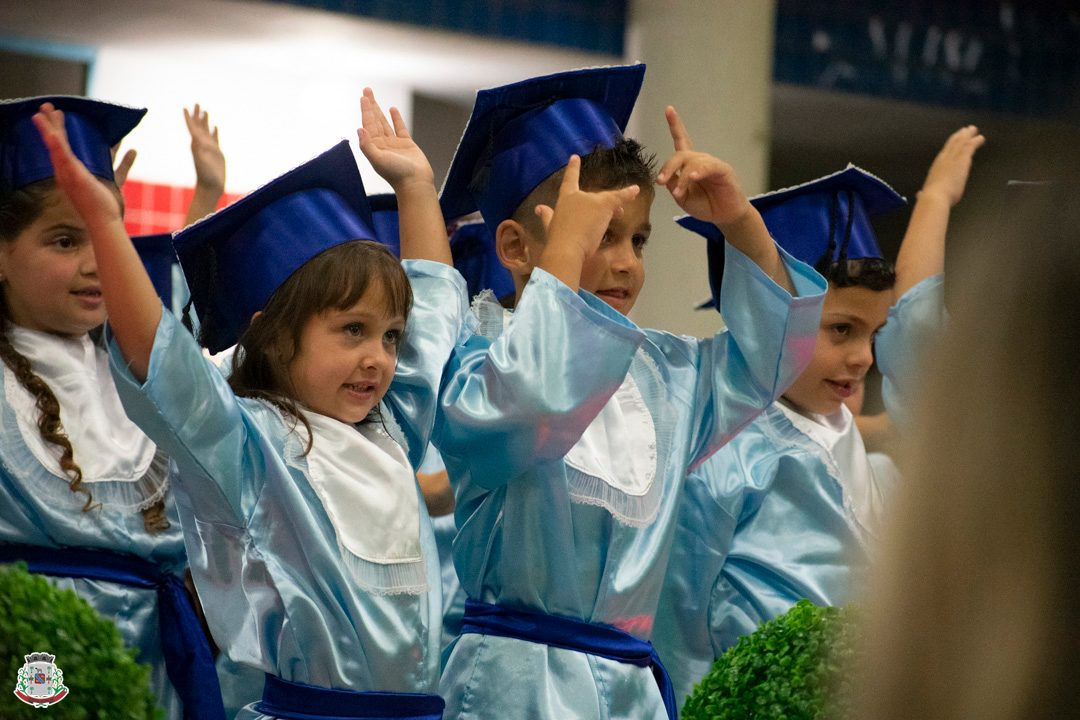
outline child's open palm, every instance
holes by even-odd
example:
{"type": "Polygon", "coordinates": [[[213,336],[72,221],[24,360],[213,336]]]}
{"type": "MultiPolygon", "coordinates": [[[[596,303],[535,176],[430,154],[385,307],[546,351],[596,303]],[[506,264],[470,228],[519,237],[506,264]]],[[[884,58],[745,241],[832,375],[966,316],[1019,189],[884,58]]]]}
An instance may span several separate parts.
{"type": "Polygon", "coordinates": [[[674,145],[674,154],[662,167],[657,177],[657,183],[666,186],[680,207],[693,217],[710,222],[722,227],[742,218],[749,206],[747,199],[739,185],[733,169],[730,165],[711,155],[693,150],[693,143],[680,117],[673,107],[668,106],[665,113],[674,145]]]}
{"type": "Polygon", "coordinates": [[[220,147],[217,126],[211,129],[207,112],[201,110],[200,106],[197,102],[190,112],[184,107],[184,117],[191,139],[191,150],[195,168],[197,184],[220,193],[224,191],[226,176],[226,164],[224,155],[220,147]]]}
{"type": "Polygon", "coordinates": [[[555,209],[543,204],[537,205],[536,212],[545,226],[548,244],[575,246],[580,248],[585,259],[595,253],[606,233],[612,219],[621,217],[625,205],[633,200],[641,191],[637,184],[618,189],[593,192],[580,189],[579,181],[581,158],[574,154],[565,168],[555,209]]]}
{"type": "Polygon", "coordinates": [[[956,205],[963,196],[970,171],[974,154],[985,142],[985,138],[973,124],[959,129],[949,137],[931,165],[922,189],[919,193],[939,194],[951,207],[956,205]]]}
{"type": "Polygon", "coordinates": [[[411,137],[400,113],[396,107],[390,107],[392,123],[388,120],[376,101],[371,88],[365,88],[361,100],[362,128],[357,129],[361,150],[376,171],[398,192],[402,186],[415,182],[431,185],[434,181],[434,175],[430,164],[423,152],[411,137]]]}
{"type": "Polygon", "coordinates": [[[68,142],[63,112],[54,108],[52,104],[45,102],[33,119],[48,149],[53,166],[57,184],[68,197],[76,210],[90,230],[114,222],[122,222],[119,204],[116,198],[106,185],[93,176],[71,150],[68,142]]]}

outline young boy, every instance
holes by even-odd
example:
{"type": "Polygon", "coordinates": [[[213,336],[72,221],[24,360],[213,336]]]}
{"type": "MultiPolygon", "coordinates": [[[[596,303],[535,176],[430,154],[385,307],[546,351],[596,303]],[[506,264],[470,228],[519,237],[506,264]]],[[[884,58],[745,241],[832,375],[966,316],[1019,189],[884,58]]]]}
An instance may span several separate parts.
{"type": "MultiPolygon", "coordinates": [[[[680,698],[685,698],[718,656],[763,622],[783,613],[802,597],[819,604],[841,604],[849,598],[855,572],[867,561],[867,547],[896,476],[871,463],[846,401],[859,392],[873,358],[874,337],[884,324],[878,357],[887,379],[894,379],[897,364],[908,367],[928,328],[937,324],[935,280],[923,281],[942,266],[948,210],[962,195],[973,151],[982,141],[970,127],[951,137],[927,177],[901,250],[897,275],[882,258],[868,220],[872,215],[900,207],[904,202],[887,185],[854,167],[814,182],[753,199],[778,243],[800,258],[814,262],[830,281],[813,361],[780,400],[689,477],[657,621],[657,644],[680,698]],[[891,309],[894,282],[904,297],[891,309]]],[[[888,393],[890,412],[897,413],[897,393],[888,393]]]]}
{"type": "Polygon", "coordinates": [[[706,457],[777,397],[807,361],[825,284],[809,267],[780,252],[739,188],[729,165],[696,151],[674,109],[666,111],[676,151],[657,176],[685,210],[718,225],[729,238],[727,292],[741,302],[724,306],[730,331],[702,341],[639,328],[626,318],[644,282],[642,251],[648,237],[653,173],[638,144],[621,136],[643,78],[643,65],[562,73],[481,92],[443,190],[443,211],[449,219],[480,209],[515,285],[516,310],[507,314],[493,301],[478,303],[481,331],[455,353],[447,367],[434,436],[455,488],[458,535],[454,544],[455,563],[469,597],[462,632],[451,650],[441,685],[449,718],[674,718],[675,706],[665,674],[648,642],[672,535],[680,487],[688,469],[706,457]]]}

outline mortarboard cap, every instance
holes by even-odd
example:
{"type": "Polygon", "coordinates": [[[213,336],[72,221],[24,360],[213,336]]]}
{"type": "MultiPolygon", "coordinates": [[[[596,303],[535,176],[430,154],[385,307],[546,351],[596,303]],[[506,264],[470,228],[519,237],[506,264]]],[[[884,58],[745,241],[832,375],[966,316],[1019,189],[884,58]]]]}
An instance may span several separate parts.
{"type": "Polygon", "coordinates": [[[498,300],[513,295],[515,291],[512,275],[501,263],[496,253],[494,238],[491,230],[481,219],[460,224],[450,236],[450,246],[455,267],[465,279],[470,297],[474,297],[484,290],[490,289],[498,300]]]}
{"type": "Polygon", "coordinates": [[[142,261],[145,268],[158,295],[167,309],[173,309],[173,267],[179,264],[172,243],[172,233],[163,233],[151,235],[133,236],[131,240],[142,261]]]}
{"type": "Polygon", "coordinates": [[[111,149],[140,122],[147,110],[127,107],[81,97],[67,96],[42,96],[0,102],[0,184],[12,190],[21,188],[38,181],[54,177],[54,170],[46,147],[32,119],[43,103],[48,102],[64,112],[67,135],[72,150],[92,174],[110,181],[114,179],[111,149]]]}
{"type": "Polygon", "coordinates": [[[173,244],[191,291],[192,300],[201,322],[201,341],[214,354],[235,344],[255,312],[263,309],[273,293],[304,263],[327,249],[352,240],[376,240],[369,203],[348,141],[344,142],[175,235],[173,244]]]}
{"type": "Polygon", "coordinates": [[[395,256],[400,258],[400,231],[397,201],[396,196],[392,193],[381,193],[368,197],[373,220],[373,228],[379,242],[387,247],[395,256]]]}
{"type": "MultiPolygon", "coordinates": [[[[795,258],[815,267],[824,262],[830,265],[839,261],[883,257],[869,218],[904,206],[906,200],[882,180],[851,164],[845,170],[792,187],[755,196],[749,201],[761,214],[766,226],[776,243],[795,258]]],[[[707,238],[709,279],[714,301],[699,307],[713,307],[720,293],[724,264],[723,234],[715,225],[684,215],[676,220],[680,225],[707,238]]]]}
{"type": "Polygon", "coordinates": [[[450,221],[479,210],[493,232],[499,223],[511,216],[533,189],[548,177],[565,166],[572,154],[587,155],[599,147],[610,148],[621,139],[644,78],[644,64],[576,70],[540,77],[478,92],[473,110],[450,167],[441,194],[443,214],[450,221]]]}

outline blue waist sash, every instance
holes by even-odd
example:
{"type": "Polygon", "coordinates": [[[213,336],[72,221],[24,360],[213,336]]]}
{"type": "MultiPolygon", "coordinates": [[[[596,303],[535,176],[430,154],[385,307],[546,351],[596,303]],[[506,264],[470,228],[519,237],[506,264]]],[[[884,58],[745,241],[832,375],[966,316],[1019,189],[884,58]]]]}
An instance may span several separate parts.
{"type": "Polygon", "coordinates": [[[358,692],[349,690],[324,688],[284,680],[267,673],[262,700],[254,706],[258,712],[290,720],[380,720],[390,718],[401,720],[442,720],[445,703],[441,697],[433,694],[382,692],[358,692]]]}
{"type": "Polygon", "coordinates": [[[109,551],[80,548],[62,548],[0,543],[0,562],[26,562],[30,572],[51,576],[106,581],[137,588],[157,590],[159,629],[163,655],[168,676],[183,704],[184,718],[192,720],[226,720],[213,657],[206,637],[182,580],[151,562],[134,556],[109,551]]]}
{"type": "Polygon", "coordinates": [[[461,634],[472,633],[512,638],[579,652],[641,667],[650,667],[660,691],[668,717],[672,720],[677,719],[677,706],[673,687],[669,676],[651,644],[615,627],[547,614],[511,609],[504,606],[485,603],[467,599],[461,634]]]}

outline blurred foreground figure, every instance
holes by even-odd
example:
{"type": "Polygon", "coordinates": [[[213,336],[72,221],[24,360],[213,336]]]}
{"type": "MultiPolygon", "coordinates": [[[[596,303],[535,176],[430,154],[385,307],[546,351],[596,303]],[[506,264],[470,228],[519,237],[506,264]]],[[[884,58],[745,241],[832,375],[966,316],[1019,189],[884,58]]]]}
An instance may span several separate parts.
{"type": "Polygon", "coordinates": [[[947,340],[926,372],[920,418],[902,468],[908,481],[899,494],[866,612],[869,659],[862,671],[860,704],[855,717],[875,720],[969,718],[992,720],[1073,717],[1080,702],[1080,684],[1074,674],[1080,661],[1080,554],[1076,549],[1080,535],[1080,444],[1075,433],[1080,394],[1080,209],[1078,185],[1013,184],[1009,187],[997,231],[988,243],[968,243],[973,252],[959,264],[950,304],[952,322],[947,340]]]}

